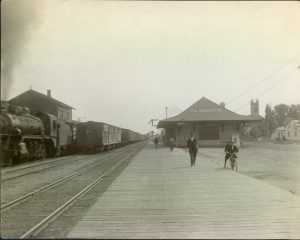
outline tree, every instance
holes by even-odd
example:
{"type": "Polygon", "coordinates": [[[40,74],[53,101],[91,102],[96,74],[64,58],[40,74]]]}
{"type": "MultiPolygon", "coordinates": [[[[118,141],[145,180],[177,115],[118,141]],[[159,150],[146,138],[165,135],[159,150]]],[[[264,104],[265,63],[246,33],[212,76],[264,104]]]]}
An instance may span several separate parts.
{"type": "Polygon", "coordinates": [[[272,130],[271,128],[272,122],[272,110],[270,105],[268,104],[266,105],[265,114],[265,118],[263,122],[264,127],[263,136],[269,138],[272,130]]]}
{"type": "Polygon", "coordinates": [[[271,107],[268,103],[266,106],[265,113],[265,119],[263,121],[263,136],[267,138],[270,138],[271,135],[274,130],[279,126],[278,122],[275,117],[275,114],[276,116],[274,109],[273,111],[271,107]]]}
{"type": "Polygon", "coordinates": [[[253,138],[257,138],[262,137],[263,133],[263,129],[262,128],[261,123],[256,123],[252,125],[251,126],[249,133],[250,137],[253,138]]]}
{"type": "Polygon", "coordinates": [[[289,117],[293,119],[300,120],[300,104],[294,105],[296,104],[289,105],[283,104],[275,105],[273,111],[271,106],[267,103],[265,110],[265,119],[261,122],[259,123],[251,124],[251,128],[249,132],[250,137],[255,138],[257,138],[262,136],[266,138],[270,138],[271,135],[277,127],[282,126],[285,120],[289,117]]]}
{"type": "Polygon", "coordinates": [[[289,106],[285,104],[279,104],[274,107],[275,114],[275,118],[280,126],[281,126],[287,117],[289,110],[289,106]]]}
{"type": "Polygon", "coordinates": [[[294,105],[293,103],[289,108],[287,116],[292,118],[296,120],[300,120],[300,104],[294,105]]]}

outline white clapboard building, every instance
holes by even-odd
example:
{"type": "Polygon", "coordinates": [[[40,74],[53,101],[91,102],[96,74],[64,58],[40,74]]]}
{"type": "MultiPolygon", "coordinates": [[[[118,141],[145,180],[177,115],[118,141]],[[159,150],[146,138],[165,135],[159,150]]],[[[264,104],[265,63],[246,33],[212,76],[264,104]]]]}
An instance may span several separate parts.
{"type": "Polygon", "coordinates": [[[275,129],[276,130],[272,133],[271,138],[273,140],[283,140],[296,141],[300,141],[300,122],[299,120],[295,120],[291,118],[287,118],[284,122],[283,125],[275,129]]]}

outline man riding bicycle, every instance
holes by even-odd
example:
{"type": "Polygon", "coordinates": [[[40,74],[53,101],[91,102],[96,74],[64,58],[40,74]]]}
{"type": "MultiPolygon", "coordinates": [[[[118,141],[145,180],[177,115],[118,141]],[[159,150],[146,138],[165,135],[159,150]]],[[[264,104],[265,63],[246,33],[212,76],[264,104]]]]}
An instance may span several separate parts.
{"type": "Polygon", "coordinates": [[[226,168],[226,163],[228,159],[232,156],[235,160],[237,157],[238,156],[234,153],[237,153],[239,151],[237,147],[234,145],[235,141],[229,140],[228,140],[226,145],[225,148],[225,154],[226,152],[225,159],[224,168],[226,168]]]}

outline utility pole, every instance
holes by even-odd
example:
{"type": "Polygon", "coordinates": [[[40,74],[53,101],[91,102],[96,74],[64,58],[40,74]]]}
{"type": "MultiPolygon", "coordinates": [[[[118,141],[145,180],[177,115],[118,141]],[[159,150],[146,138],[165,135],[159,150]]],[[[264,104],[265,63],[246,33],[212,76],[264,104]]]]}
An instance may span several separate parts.
{"type": "Polygon", "coordinates": [[[81,117],[77,118],[78,122],[82,122],[80,121],[86,119],[86,117],[85,117],[81,117]]]}
{"type": "Polygon", "coordinates": [[[167,113],[168,107],[167,106],[165,107],[166,113],[166,120],[167,118],[167,113]]]}
{"type": "Polygon", "coordinates": [[[151,126],[158,126],[153,123],[159,120],[157,119],[149,119],[151,120],[147,123],[150,124],[151,122],[151,126]]]}

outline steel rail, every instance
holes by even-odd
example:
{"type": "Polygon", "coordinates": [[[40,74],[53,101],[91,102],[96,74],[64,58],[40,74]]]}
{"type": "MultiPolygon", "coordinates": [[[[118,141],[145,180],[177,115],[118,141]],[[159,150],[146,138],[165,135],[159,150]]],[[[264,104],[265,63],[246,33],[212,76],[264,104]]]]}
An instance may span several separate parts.
{"type": "Polygon", "coordinates": [[[33,227],[20,237],[20,239],[28,238],[32,237],[45,227],[48,223],[52,221],[56,218],[64,211],[67,209],[81,197],[91,189],[99,182],[101,182],[104,178],[106,176],[109,174],[116,168],[125,161],[138,152],[141,148],[140,146],[140,148],[127,156],[126,158],[117,163],[111,168],[90,184],[73,197],[66,202],[41,221],[33,227]]]}
{"type": "MultiPolygon", "coordinates": [[[[6,204],[5,204],[0,208],[1,212],[5,211],[10,208],[17,205],[22,202],[32,197],[42,191],[47,190],[62,183],[75,177],[78,175],[87,171],[91,168],[98,166],[103,164],[115,156],[109,155],[100,162],[91,164],[77,172],[76,172],[65,177],[47,185],[43,187],[24,195],[6,204]]],[[[124,152],[128,151],[128,149],[127,148],[124,152]]],[[[117,153],[122,153],[121,151],[117,153]]]]}
{"type": "MultiPolygon", "coordinates": [[[[22,174],[17,176],[6,178],[0,181],[2,182],[0,183],[5,182],[14,179],[29,175],[37,173],[44,171],[60,166],[73,163],[74,162],[78,161],[87,156],[78,156],[78,158],[73,160],[69,161],[59,164],[58,164],[43,168],[44,169],[37,170],[30,172],[22,174]]],[[[37,167],[41,165],[54,163],[57,161],[61,161],[64,159],[59,159],[61,160],[57,160],[47,163],[43,163],[35,165],[22,168],[9,171],[3,173],[4,176],[7,173],[15,172],[16,171],[20,171],[25,169],[37,167]]],[[[71,156],[67,158],[71,158],[73,156],[71,156]]],[[[110,153],[106,153],[106,155],[108,154],[110,153]]]]}
{"type": "Polygon", "coordinates": [[[73,163],[80,160],[85,157],[81,157],[83,158],[74,159],[76,160],[66,162],[59,164],[58,164],[51,166],[38,170],[37,170],[30,172],[19,175],[12,177],[6,178],[0,181],[2,182],[0,183],[4,182],[14,179],[20,178],[21,177],[26,176],[37,173],[44,171],[60,166],[73,163]]]}
{"type": "Polygon", "coordinates": [[[5,172],[5,168],[3,173],[5,173],[3,174],[10,173],[19,171],[23,171],[22,170],[31,168],[36,167],[43,165],[54,163],[58,161],[61,161],[66,159],[69,160],[66,158],[71,158],[72,156],[76,156],[74,155],[69,155],[71,156],[61,157],[58,159],[54,159],[53,161],[40,163],[35,164],[30,166],[26,166],[21,168],[14,169],[6,171],[5,172]]]}

